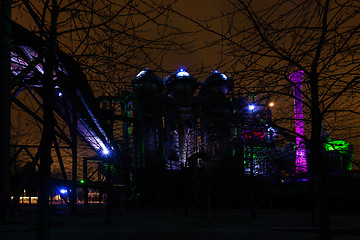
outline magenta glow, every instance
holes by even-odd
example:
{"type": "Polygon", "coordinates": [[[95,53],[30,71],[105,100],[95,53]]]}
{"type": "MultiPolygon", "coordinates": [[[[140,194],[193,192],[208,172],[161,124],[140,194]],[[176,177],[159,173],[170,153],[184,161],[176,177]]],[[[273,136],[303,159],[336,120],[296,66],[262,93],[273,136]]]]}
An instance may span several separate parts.
{"type": "Polygon", "coordinates": [[[302,136],[304,136],[304,126],[302,98],[302,87],[303,75],[303,71],[296,71],[289,76],[289,78],[293,83],[294,108],[295,121],[296,143],[296,154],[295,159],[296,173],[307,172],[307,167],[306,148],[302,136]]]}

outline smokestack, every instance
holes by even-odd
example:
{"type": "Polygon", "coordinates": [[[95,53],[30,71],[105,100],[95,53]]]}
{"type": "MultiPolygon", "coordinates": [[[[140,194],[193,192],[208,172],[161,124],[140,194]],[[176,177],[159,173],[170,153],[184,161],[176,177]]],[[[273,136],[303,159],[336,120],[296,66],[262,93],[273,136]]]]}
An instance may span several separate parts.
{"type": "Polygon", "coordinates": [[[306,147],[303,138],[300,136],[304,136],[304,127],[303,110],[302,87],[303,75],[304,71],[296,71],[289,76],[289,78],[293,83],[294,108],[295,121],[296,143],[296,156],[295,161],[296,169],[296,173],[302,173],[307,172],[307,168],[306,147]]]}

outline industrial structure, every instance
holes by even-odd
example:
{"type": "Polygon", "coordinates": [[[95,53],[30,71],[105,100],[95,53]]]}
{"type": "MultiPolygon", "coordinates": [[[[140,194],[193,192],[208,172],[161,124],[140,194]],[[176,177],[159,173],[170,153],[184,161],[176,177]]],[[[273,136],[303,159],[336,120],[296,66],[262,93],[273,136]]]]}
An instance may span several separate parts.
{"type": "MultiPolygon", "coordinates": [[[[268,148],[275,141],[276,135],[275,130],[269,126],[271,117],[271,107],[267,104],[254,103],[241,96],[230,94],[233,82],[225,74],[215,71],[201,84],[191,77],[189,73],[182,69],[170,75],[164,80],[157,77],[152,70],[146,69],[139,73],[133,82],[133,103],[134,133],[133,137],[134,159],[136,167],[149,169],[156,168],[172,170],[177,170],[187,167],[200,167],[205,164],[219,164],[234,161],[242,164],[245,170],[250,168],[250,154],[255,155],[255,149],[268,148]]],[[[254,165],[256,173],[264,173],[270,171],[257,157],[254,165]]]]}
{"type": "Polygon", "coordinates": [[[296,139],[296,159],[296,172],[307,172],[306,144],[302,138],[304,135],[304,126],[303,111],[303,107],[302,100],[303,102],[302,92],[303,71],[299,71],[292,73],[289,77],[293,83],[294,106],[295,124],[295,130],[297,134],[296,139]]]}
{"type": "MultiPolygon", "coordinates": [[[[55,136],[53,140],[53,166],[58,166],[60,173],[53,178],[52,192],[60,192],[64,187],[72,197],[61,196],[66,203],[73,208],[76,206],[76,190],[81,180],[87,180],[87,159],[82,163],[78,159],[78,139],[86,143],[96,157],[99,171],[104,167],[101,157],[108,154],[111,148],[113,157],[117,156],[118,151],[112,134],[112,130],[103,115],[101,111],[84,74],[76,61],[61,51],[57,51],[56,73],[53,82],[53,90],[51,94],[55,116],[55,136]],[[71,162],[66,168],[64,163],[65,153],[71,162]],[[84,172],[77,172],[81,165],[84,172]]],[[[41,129],[44,122],[41,112],[44,95],[42,86],[44,77],[44,59],[45,43],[39,38],[19,25],[13,23],[11,54],[11,64],[12,80],[11,84],[12,108],[17,112],[21,111],[26,114],[13,115],[13,136],[18,138],[11,140],[11,163],[13,175],[12,188],[12,210],[16,206],[18,199],[22,197],[24,193],[36,195],[38,183],[36,179],[36,173],[39,165],[40,151],[39,132],[36,139],[23,137],[21,133],[25,124],[22,122],[32,122],[41,129]]],[[[36,133],[37,127],[29,130],[36,133]]]]}
{"type": "MultiPolygon", "coordinates": [[[[182,68],[162,80],[151,69],[144,69],[133,79],[131,91],[123,91],[120,95],[95,98],[84,74],[77,62],[61,51],[57,51],[56,71],[51,94],[54,103],[53,107],[56,115],[55,136],[53,140],[53,165],[58,166],[60,174],[53,174],[52,185],[52,192],[74,209],[79,198],[86,204],[90,195],[95,191],[100,199],[103,192],[118,192],[120,198],[129,201],[137,201],[140,197],[144,201],[166,199],[160,192],[177,195],[177,189],[186,189],[188,197],[191,191],[198,193],[204,188],[211,186],[220,195],[226,190],[235,191],[239,196],[244,189],[249,189],[247,178],[257,176],[270,177],[285,171],[289,176],[299,172],[306,172],[306,147],[298,138],[288,139],[289,143],[287,148],[279,148],[276,144],[278,137],[282,134],[272,127],[271,114],[273,105],[267,99],[255,101],[254,96],[242,96],[232,91],[233,79],[218,71],[214,71],[201,83],[182,68]],[[92,151],[91,156],[78,160],[78,140],[85,143],[92,151]],[[116,121],[121,122],[121,138],[114,138],[113,125],[116,121]],[[110,106],[117,102],[121,107],[121,114],[116,114],[110,106]],[[65,166],[64,159],[70,157],[70,168],[65,166]],[[79,197],[78,189],[82,190],[83,195],[79,197]],[[303,158],[298,161],[299,153],[303,158]]],[[[15,23],[13,29],[11,68],[12,74],[11,92],[12,96],[12,105],[24,112],[39,125],[43,124],[41,113],[43,97],[42,83],[44,76],[44,45],[43,41],[15,23]]],[[[25,193],[36,195],[37,187],[40,183],[36,182],[36,174],[39,163],[39,143],[20,141],[12,142],[11,162],[13,171],[12,204],[13,210],[25,193]],[[26,159],[21,166],[21,170],[17,169],[19,155],[26,159]]],[[[334,171],[351,169],[352,151],[351,145],[344,142],[329,141],[325,147],[335,166],[334,171]]],[[[303,123],[296,121],[296,128],[301,127],[299,134],[303,134],[303,123]]],[[[193,194],[192,203],[204,198],[193,194]]],[[[295,102],[295,116],[303,113],[296,110],[299,103],[295,102]]]]}

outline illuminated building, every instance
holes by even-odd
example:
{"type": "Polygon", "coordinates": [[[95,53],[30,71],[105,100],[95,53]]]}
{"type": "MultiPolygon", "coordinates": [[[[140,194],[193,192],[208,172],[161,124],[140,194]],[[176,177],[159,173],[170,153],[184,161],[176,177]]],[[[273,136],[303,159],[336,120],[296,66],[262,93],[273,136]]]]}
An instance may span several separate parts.
{"type": "Polygon", "coordinates": [[[289,77],[293,83],[294,107],[295,118],[295,122],[296,142],[296,158],[295,156],[296,173],[307,172],[307,168],[306,147],[303,138],[300,136],[304,136],[304,126],[302,96],[302,89],[303,71],[299,71],[292,73],[289,77]]]}
{"type": "MultiPolygon", "coordinates": [[[[134,126],[133,135],[134,163],[137,168],[146,170],[155,169],[180,169],[191,166],[201,167],[206,165],[223,164],[230,161],[235,161],[244,167],[257,156],[264,155],[264,149],[269,147],[269,142],[273,141],[274,130],[270,131],[266,124],[270,121],[270,107],[266,104],[254,104],[249,109],[249,102],[241,97],[230,94],[232,87],[232,82],[226,75],[216,71],[212,72],[206,80],[201,84],[182,68],[162,81],[151,69],[145,69],[138,74],[133,82],[133,108],[134,126]],[[248,154],[250,148],[258,154],[248,154]]],[[[264,162],[256,158],[256,171],[263,174],[267,172],[264,162]]]]}
{"type": "MultiPolygon", "coordinates": [[[[114,101],[115,97],[110,96],[95,98],[85,76],[80,67],[74,60],[62,52],[58,52],[58,68],[53,91],[54,108],[58,121],[62,121],[66,131],[57,126],[55,131],[54,150],[61,173],[54,185],[64,186],[63,195],[69,189],[68,195],[73,194],[78,186],[86,192],[105,186],[94,182],[103,180],[107,174],[111,174],[113,183],[120,187],[127,186],[131,195],[138,192],[131,187],[136,184],[144,189],[161,173],[192,169],[226,169],[226,174],[234,176],[241,175],[269,175],[277,170],[273,165],[273,159],[278,152],[274,143],[276,139],[276,130],[270,127],[272,103],[256,101],[232,93],[232,80],[218,71],[213,71],[203,83],[198,82],[183,68],[162,80],[151,70],[145,69],[138,74],[132,83],[132,91],[126,92],[117,101],[122,101],[122,115],[117,115],[101,106],[108,101],[114,101]],[[95,157],[84,158],[82,180],[78,181],[77,137],[89,145],[94,152],[95,157]],[[66,171],[60,149],[58,142],[63,143],[61,147],[72,150],[72,180],[66,171]],[[122,120],[122,139],[114,139],[112,120],[122,120]],[[88,175],[87,164],[98,165],[95,171],[88,175]],[[142,178],[143,182],[135,182],[136,178],[142,178]],[[153,178],[145,178],[147,173],[153,178]],[[112,114],[103,114],[108,110],[112,114]]],[[[30,38],[22,28],[15,31],[12,49],[11,68],[14,81],[19,77],[18,82],[14,82],[12,90],[13,103],[38,121],[43,122],[37,113],[41,107],[43,68],[44,59],[36,57],[43,51],[41,40],[30,38]],[[20,101],[24,93],[35,103],[36,108],[32,109],[20,101]]],[[[291,159],[296,165],[296,172],[306,172],[306,148],[301,137],[304,133],[301,93],[302,72],[296,72],[289,77],[294,81],[296,139],[296,153],[289,151],[291,156],[296,157],[296,162],[291,159]]],[[[333,162],[334,170],[351,170],[352,145],[344,142],[331,140],[325,144],[326,156],[333,162]]],[[[14,150],[19,153],[26,149],[31,163],[30,171],[35,172],[38,160],[37,145],[13,145],[14,150]]],[[[21,192],[15,192],[15,199],[19,199],[21,192]]],[[[149,190],[155,192],[159,190],[154,187],[149,190]]]]}

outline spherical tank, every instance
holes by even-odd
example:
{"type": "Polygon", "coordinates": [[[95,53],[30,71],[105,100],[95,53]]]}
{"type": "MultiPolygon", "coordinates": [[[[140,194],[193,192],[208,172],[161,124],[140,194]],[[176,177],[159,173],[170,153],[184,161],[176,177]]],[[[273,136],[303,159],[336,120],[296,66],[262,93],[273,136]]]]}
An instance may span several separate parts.
{"type": "Polygon", "coordinates": [[[232,84],[228,79],[225,74],[223,74],[218,71],[213,71],[203,84],[202,87],[202,91],[205,90],[207,94],[212,95],[224,95],[231,89],[232,85],[232,84]]]}
{"type": "Polygon", "coordinates": [[[136,76],[132,83],[133,86],[135,91],[138,95],[147,96],[151,97],[160,95],[161,92],[164,87],[164,84],[162,80],[150,69],[144,69],[136,76]]]}
{"type": "Polygon", "coordinates": [[[168,96],[177,98],[180,97],[191,97],[195,93],[196,89],[198,86],[198,84],[196,80],[190,76],[190,74],[182,69],[179,70],[179,71],[173,74],[168,77],[165,83],[166,85],[166,92],[168,96]]]}

